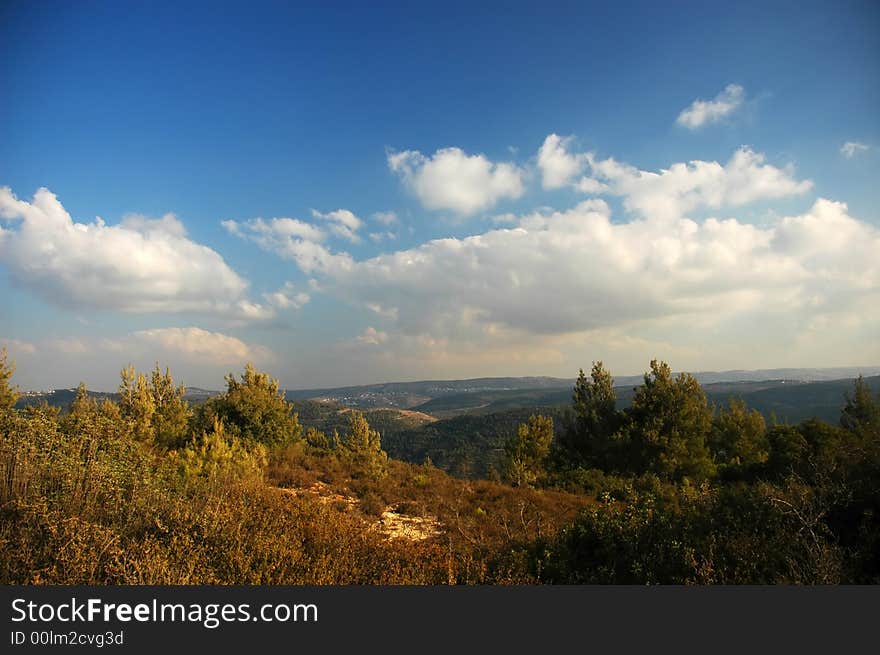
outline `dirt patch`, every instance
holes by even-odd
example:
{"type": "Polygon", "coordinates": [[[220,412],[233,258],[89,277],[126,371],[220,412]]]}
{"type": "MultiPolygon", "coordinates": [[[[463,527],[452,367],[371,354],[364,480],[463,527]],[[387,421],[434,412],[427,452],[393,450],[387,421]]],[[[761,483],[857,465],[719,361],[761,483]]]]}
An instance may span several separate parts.
{"type": "MultiPolygon", "coordinates": [[[[388,539],[402,538],[411,541],[421,541],[439,536],[443,533],[441,523],[433,516],[412,516],[401,513],[402,504],[387,506],[376,520],[365,519],[373,527],[388,539]]],[[[322,503],[328,504],[341,511],[350,512],[359,507],[359,501],[355,496],[337,492],[325,483],[318,481],[308,487],[302,488],[281,488],[280,490],[295,497],[309,497],[317,500],[322,503]]]]}
{"type": "Polygon", "coordinates": [[[426,413],[414,410],[402,410],[398,409],[397,411],[402,415],[407,417],[427,423],[432,423],[440,420],[436,417],[426,413]]]}
{"type": "Polygon", "coordinates": [[[435,517],[408,516],[398,513],[395,506],[386,509],[380,517],[377,528],[389,538],[401,538],[413,541],[422,541],[442,534],[441,525],[435,517]]]}
{"type": "Polygon", "coordinates": [[[357,505],[358,501],[354,496],[346,495],[333,491],[331,487],[325,483],[318,481],[306,488],[283,488],[282,491],[297,497],[308,496],[314,498],[323,503],[332,504],[336,507],[345,511],[349,511],[357,505]]]}

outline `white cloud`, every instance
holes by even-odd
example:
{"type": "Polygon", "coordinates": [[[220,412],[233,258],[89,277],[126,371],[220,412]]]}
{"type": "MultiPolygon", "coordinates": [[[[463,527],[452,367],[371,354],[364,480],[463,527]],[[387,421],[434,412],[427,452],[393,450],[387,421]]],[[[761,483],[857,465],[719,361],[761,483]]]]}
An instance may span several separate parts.
{"type": "Polygon", "coordinates": [[[646,171],[618,162],[612,158],[598,160],[591,152],[587,155],[594,177],[607,185],[609,192],[623,197],[625,208],[645,217],[656,218],[675,218],[698,208],[716,209],[739,206],[755,201],[793,196],[807,192],[812,186],[812,181],[795,179],[792,165],[781,168],[765,163],[765,156],[743,146],[735,152],[726,164],[696,160],[686,163],[677,163],[659,172],[646,171]]]}
{"type": "Polygon", "coordinates": [[[388,341],[388,334],[368,326],[362,335],[356,337],[355,341],[362,344],[373,345],[379,345],[388,341]]]}
{"type": "Polygon", "coordinates": [[[853,157],[862,152],[869,150],[869,145],[855,141],[847,141],[841,146],[840,151],[841,154],[848,159],[853,157]]]}
{"type": "Polygon", "coordinates": [[[288,281],[277,291],[264,294],[264,299],[271,305],[279,309],[299,309],[309,302],[310,298],[309,294],[302,292],[296,292],[295,285],[288,281]]]}
{"type": "Polygon", "coordinates": [[[610,194],[622,196],[627,209],[645,217],[660,219],[669,217],[675,218],[701,208],[715,209],[738,206],[756,201],[792,196],[806,192],[812,187],[812,182],[796,180],[792,165],[779,168],[766,163],[764,155],[745,146],[735,151],[727,163],[696,160],[685,163],[675,163],[659,172],[647,171],[617,161],[612,158],[598,159],[593,152],[577,154],[567,151],[572,140],[551,134],[546,139],[538,155],[539,165],[544,171],[544,184],[548,189],[570,184],[575,189],[587,194],[610,194]],[[593,175],[576,178],[588,167],[593,175]]]}
{"type": "Polygon", "coordinates": [[[268,222],[258,218],[242,222],[231,220],[223,221],[223,226],[230,233],[240,238],[254,242],[266,251],[272,252],[283,258],[296,262],[299,268],[305,272],[328,271],[335,268],[348,266],[351,259],[347,253],[333,253],[319,242],[324,238],[324,233],[312,226],[293,219],[274,219],[268,222]],[[306,226],[313,229],[305,229],[301,226],[306,226]]]}
{"type": "Polygon", "coordinates": [[[583,177],[575,183],[574,187],[579,191],[586,194],[601,194],[609,191],[609,186],[594,178],[588,177],[583,177]]]}
{"type": "Polygon", "coordinates": [[[696,100],[688,107],[681,111],[677,119],[677,123],[689,129],[694,130],[708,124],[717,122],[733,113],[743,104],[745,93],[742,86],[735,84],[730,84],[713,99],[708,101],[700,99],[696,100]]]}
{"type": "Polygon", "coordinates": [[[432,157],[427,157],[417,151],[388,152],[387,159],[390,169],[397,174],[428,210],[450,210],[462,216],[468,216],[491,207],[501,200],[519,198],[524,190],[525,171],[512,163],[494,163],[481,154],[469,155],[457,147],[437,150],[432,157]]]}
{"type": "Polygon", "coordinates": [[[126,229],[141,233],[154,233],[171,235],[182,238],[186,237],[187,233],[185,227],[179,219],[174,215],[169,213],[158,219],[152,219],[146,216],[139,214],[131,214],[124,217],[120,225],[126,229]]]}
{"type": "Polygon", "coordinates": [[[38,189],[31,202],[18,199],[7,186],[0,189],[0,217],[13,222],[14,228],[3,230],[0,246],[0,259],[14,278],[52,302],[67,307],[108,309],[134,313],[162,312],[175,313],[188,312],[240,320],[267,319],[272,313],[270,309],[251,302],[246,297],[248,283],[233,271],[216,251],[187,238],[183,224],[170,213],[157,220],[135,215],[126,217],[119,225],[108,225],[100,218],[89,224],[75,222],[54,194],[44,188],[38,189]]]}
{"type": "Polygon", "coordinates": [[[247,361],[258,362],[271,360],[271,353],[265,347],[248,344],[238,338],[196,327],[176,328],[171,327],[138,331],[132,334],[131,339],[151,348],[158,348],[165,354],[181,356],[187,359],[214,364],[240,365],[247,361]]]}
{"type": "Polygon", "coordinates": [[[560,137],[554,133],[547,136],[539,150],[537,159],[538,167],[542,175],[542,185],[544,189],[556,189],[567,185],[584,170],[588,163],[586,155],[569,153],[568,147],[572,141],[571,137],[560,137]]]}
{"type": "Polygon", "coordinates": [[[319,228],[311,224],[292,218],[274,218],[267,221],[261,218],[255,218],[242,223],[231,220],[221,221],[221,225],[231,234],[241,237],[247,235],[259,236],[300,238],[312,241],[324,241],[325,233],[319,228]]]}
{"type": "Polygon", "coordinates": [[[362,220],[349,210],[343,209],[339,209],[325,214],[312,209],[312,215],[316,218],[330,222],[329,228],[331,232],[351,242],[359,242],[360,238],[356,233],[363,225],[362,220]]]}
{"type": "Polygon", "coordinates": [[[373,220],[387,226],[397,224],[399,220],[395,212],[391,211],[385,212],[377,212],[372,215],[373,220]]]}
{"type": "Polygon", "coordinates": [[[568,211],[526,215],[515,229],[498,229],[461,239],[438,239],[414,248],[355,262],[349,268],[332,270],[325,281],[326,290],[354,304],[365,305],[393,321],[402,334],[447,338],[456,343],[485,343],[506,334],[559,335],[600,330],[619,330],[634,325],[662,327],[666,320],[684,320],[709,332],[751,316],[751,330],[771,325],[768,316],[785,316],[786,329],[796,330],[823,314],[833,321],[854,316],[876,326],[880,321],[880,299],[880,231],[849,216],[844,204],[821,199],[805,214],[784,218],[772,227],[759,227],[733,219],[708,219],[699,223],[683,217],[661,221],[638,219],[625,223],[612,223],[607,205],[600,200],[587,201],[568,211]]]}
{"type": "Polygon", "coordinates": [[[517,218],[505,215],[501,222],[516,221],[513,229],[496,229],[464,238],[446,238],[361,261],[321,248],[320,257],[307,257],[286,247],[270,247],[320,278],[323,291],[379,313],[393,307],[392,320],[403,334],[486,339],[485,329],[547,335],[606,329],[685,316],[711,322],[736,314],[771,307],[795,313],[836,306],[852,311],[873,287],[875,296],[880,277],[870,252],[878,252],[877,230],[846,215],[846,206],[819,199],[808,214],[777,221],[774,227],[759,227],[734,219],[693,221],[686,214],[696,209],[726,209],[757,200],[789,196],[806,192],[812,183],[795,179],[792,170],[766,164],[762,155],[742,147],[725,163],[697,161],[675,164],[659,172],[643,171],[612,159],[598,160],[590,152],[584,156],[596,180],[621,197],[633,217],[629,222],[612,222],[608,205],[600,199],[588,200],[567,211],[542,210],[517,218]],[[854,281],[853,266],[864,272],[861,281],[854,281]],[[846,247],[834,249],[841,239],[846,247]]]}
{"type": "Polygon", "coordinates": [[[419,361],[429,362],[435,372],[454,365],[469,370],[478,364],[534,366],[537,360],[516,359],[516,352],[541,353],[539,361],[565,363],[566,352],[588,353],[587,345],[626,358],[670,354],[707,367],[713,362],[754,367],[806,357],[825,340],[831,345],[821,354],[825,365],[852,360],[853,343],[867,356],[880,355],[870,336],[880,328],[880,230],[850,216],[845,204],[820,198],[804,213],[785,217],[772,214],[758,226],[730,216],[735,208],[751,202],[791,197],[807,192],[813,183],[797,179],[791,166],[779,167],[767,163],[763,155],[743,146],[726,163],[699,161],[675,163],[654,173],[585,152],[586,167],[556,179],[620,196],[630,216],[612,221],[610,207],[596,198],[561,212],[546,207],[526,215],[500,215],[493,223],[512,225],[461,238],[446,238],[360,261],[309,241],[276,239],[263,246],[291,260],[320,281],[311,287],[382,316],[384,333],[371,326],[352,342],[384,346],[367,350],[380,370],[390,370],[399,362],[417,372],[419,361]],[[722,217],[690,218],[696,210],[723,212],[722,217]]]}

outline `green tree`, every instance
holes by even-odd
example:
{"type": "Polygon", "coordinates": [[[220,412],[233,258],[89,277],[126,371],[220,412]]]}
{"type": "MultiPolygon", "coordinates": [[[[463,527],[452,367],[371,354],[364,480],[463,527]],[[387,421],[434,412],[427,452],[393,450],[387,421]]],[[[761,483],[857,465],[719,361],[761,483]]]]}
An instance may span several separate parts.
{"type": "Polygon", "coordinates": [[[137,373],[133,365],[130,365],[121,370],[121,382],[118,390],[120,412],[129,424],[133,435],[137,440],[146,443],[152,442],[154,437],[153,422],[153,417],[156,411],[156,406],[150,388],[148,380],[145,375],[137,373]]]}
{"type": "Polygon", "coordinates": [[[186,447],[171,453],[171,462],[178,465],[179,472],[190,486],[206,485],[210,488],[219,488],[242,482],[261,482],[268,462],[267,450],[261,443],[255,443],[249,448],[239,439],[226,433],[222,421],[215,418],[211,430],[203,433],[197,438],[193,438],[186,447]]]}
{"type": "Polygon", "coordinates": [[[162,373],[157,362],[151,376],[150,392],[154,408],[154,413],[152,418],[153,438],[157,444],[166,448],[174,448],[181,447],[187,442],[191,428],[192,412],[189,405],[183,398],[186,391],[185,385],[176,386],[168,368],[162,373]]]}
{"type": "Polygon", "coordinates": [[[74,399],[71,403],[69,409],[70,414],[79,414],[86,415],[98,412],[98,404],[89,394],[85,382],[80,382],[77,388],[76,394],[74,399]]]}
{"type": "Polygon", "coordinates": [[[616,395],[613,388],[613,379],[609,372],[605,370],[602,361],[594,362],[589,381],[581,368],[574,388],[572,412],[560,437],[559,450],[567,467],[600,468],[607,470],[614,468],[618,455],[616,451],[618,444],[615,437],[620,427],[620,416],[616,409],[616,395]]]}
{"type": "Polygon", "coordinates": [[[505,479],[514,486],[533,486],[545,473],[545,465],[554,435],[552,418],[540,415],[531,415],[527,423],[518,425],[517,434],[505,443],[505,456],[504,467],[505,479]]]}
{"type": "Polygon", "coordinates": [[[355,472],[376,479],[384,476],[387,460],[387,455],[381,446],[381,436],[379,432],[371,429],[362,412],[351,410],[349,418],[349,432],[339,443],[338,447],[343,458],[351,464],[355,472]]]}
{"type": "Polygon", "coordinates": [[[228,433],[243,440],[271,445],[287,443],[301,438],[302,429],[292,404],[286,401],[277,381],[266,373],[257,371],[252,364],[248,363],[239,381],[231,373],[226,376],[227,389],[225,393],[206,402],[203,406],[197,423],[202,430],[208,431],[216,419],[221,419],[228,433]]]}
{"type": "Polygon", "coordinates": [[[744,470],[765,463],[769,456],[769,445],[765,421],[761,413],[756,410],[749,410],[744,401],[738,398],[731,398],[727,409],[721,408],[714,420],[710,441],[711,449],[718,462],[725,466],[744,470]]]}
{"type": "Polygon", "coordinates": [[[854,383],[852,393],[846,395],[846,403],[841,412],[840,423],[841,427],[856,435],[861,441],[868,442],[864,445],[872,445],[876,448],[880,439],[880,401],[876,400],[861,374],[854,383]]]}
{"type": "Polygon", "coordinates": [[[5,347],[0,350],[0,414],[10,412],[14,407],[19,397],[18,388],[11,385],[11,379],[15,370],[15,366],[14,362],[9,362],[6,348],[5,347]]]}
{"type": "Polygon", "coordinates": [[[767,464],[767,469],[771,476],[780,480],[796,474],[801,471],[809,455],[810,448],[808,443],[796,426],[781,424],[771,427],[767,434],[769,446],[769,456],[767,464]]]}
{"type": "Polygon", "coordinates": [[[176,448],[184,446],[188,441],[191,431],[192,410],[183,398],[186,388],[182,385],[176,387],[168,367],[163,374],[157,362],[149,377],[137,372],[132,364],[121,371],[121,382],[118,393],[120,397],[119,408],[122,415],[129,423],[135,438],[145,443],[153,443],[165,448],[176,448]]]}
{"type": "Polygon", "coordinates": [[[644,384],[636,389],[628,415],[628,435],[631,461],[637,472],[650,471],[667,480],[678,481],[686,477],[695,480],[702,480],[715,475],[715,467],[707,443],[712,427],[712,413],[703,389],[692,375],[683,373],[673,379],[669,366],[665,362],[651,361],[651,372],[644,375],[644,384]]]}
{"type": "Polygon", "coordinates": [[[318,430],[312,426],[309,426],[305,432],[304,439],[309,446],[320,451],[328,451],[332,449],[333,444],[324,432],[318,430]]]}
{"type": "Polygon", "coordinates": [[[98,404],[88,393],[85,382],[80,382],[77,388],[76,394],[74,399],[69,406],[67,414],[62,417],[61,424],[62,431],[67,434],[72,434],[81,432],[91,426],[99,410],[98,404]]]}

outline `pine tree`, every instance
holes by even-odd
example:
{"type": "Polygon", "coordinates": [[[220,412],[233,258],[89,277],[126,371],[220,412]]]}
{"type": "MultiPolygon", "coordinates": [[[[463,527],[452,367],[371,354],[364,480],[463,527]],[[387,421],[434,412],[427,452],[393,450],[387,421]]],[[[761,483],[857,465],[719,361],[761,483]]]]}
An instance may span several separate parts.
{"type": "Polygon", "coordinates": [[[854,382],[852,394],[846,394],[846,403],[841,412],[840,423],[841,427],[857,435],[863,439],[868,438],[874,440],[880,439],[880,401],[875,399],[863,377],[860,375],[854,382]]]}
{"type": "Polygon", "coordinates": [[[148,443],[153,441],[154,434],[152,422],[156,408],[147,378],[142,374],[136,373],[134,366],[130,365],[121,371],[121,382],[118,392],[120,397],[119,406],[122,415],[129,423],[133,435],[137,440],[148,443]]]}
{"type": "Polygon", "coordinates": [[[742,399],[731,398],[727,409],[721,408],[713,423],[713,428],[710,441],[713,452],[720,463],[730,466],[744,468],[762,464],[768,460],[769,450],[766,425],[763,416],[756,410],[749,410],[742,399]]]}
{"type": "Polygon", "coordinates": [[[362,412],[352,411],[349,417],[349,432],[340,444],[340,450],[343,457],[351,463],[355,472],[376,479],[384,476],[387,460],[387,455],[381,446],[381,436],[379,432],[371,429],[362,412]]]}
{"type": "Polygon", "coordinates": [[[613,388],[613,378],[604,367],[602,361],[594,362],[589,380],[581,369],[574,388],[572,412],[560,437],[560,454],[568,467],[599,468],[609,470],[616,467],[618,457],[616,435],[620,426],[620,416],[616,409],[616,395],[613,388]]]}
{"type": "Polygon", "coordinates": [[[0,350],[0,414],[6,413],[12,411],[20,395],[17,387],[12,386],[10,382],[15,370],[15,366],[14,362],[8,362],[8,355],[5,347],[0,350]]]}
{"type": "Polygon", "coordinates": [[[682,373],[674,379],[667,363],[654,360],[650,364],[651,372],[644,375],[644,384],[636,389],[628,415],[627,429],[630,448],[630,463],[635,472],[650,471],[665,479],[678,481],[685,477],[695,480],[702,480],[715,475],[715,466],[707,445],[712,425],[712,413],[703,389],[693,375],[682,373]]]}
{"type": "Polygon", "coordinates": [[[197,423],[202,430],[209,430],[215,418],[219,418],[230,435],[249,441],[272,445],[299,440],[302,435],[302,429],[292,404],[286,401],[277,381],[266,373],[257,371],[249,362],[239,380],[231,373],[226,376],[227,390],[220,396],[211,399],[202,406],[197,423]]]}
{"type": "Polygon", "coordinates": [[[514,486],[532,486],[541,479],[545,473],[545,465],[550,449],[553,438],[553,421],[551,417],[540,415],[531,415],[527,423],[518,425],[517,434],[505,444],[505,458],[504,467],[505,479],[514,486]]]}
{"type": "Polygon", "coordinates": [[[187,441],[189,436],[192,413],[188,403],[183,399],[186,389],[183,384],[176,388],[168,367],[162,374],[158,361],[151,375],[150,391],[155,409],[152,419],[153,433],[153,438],[156,443],[166,448],[175,448],[183,446],[187,441]]]}

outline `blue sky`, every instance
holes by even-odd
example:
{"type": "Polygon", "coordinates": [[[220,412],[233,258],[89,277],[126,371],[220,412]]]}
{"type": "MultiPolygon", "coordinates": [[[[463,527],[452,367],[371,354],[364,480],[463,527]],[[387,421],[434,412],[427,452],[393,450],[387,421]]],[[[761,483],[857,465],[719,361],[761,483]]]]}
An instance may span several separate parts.
{"type": "Polygon", "coordinates": [[[69,386],[84,378],[93,388],[113,388],[123,364],[161,362],[189,384],[218,387],[222,374],[252,359],[292,388],[422,378],[541,374],[568,376],[602,358],[618,375],[642,372],[652,356],[689,370],[879,364],[880,196],[880,6],[872,2],[614,3],[446,3],[436,6],[366,3],[290,7],[283,3],[4,3],[0,9],[0,188],[0,289],[6,298],[0,328],[24,387],[69,386]]]}

